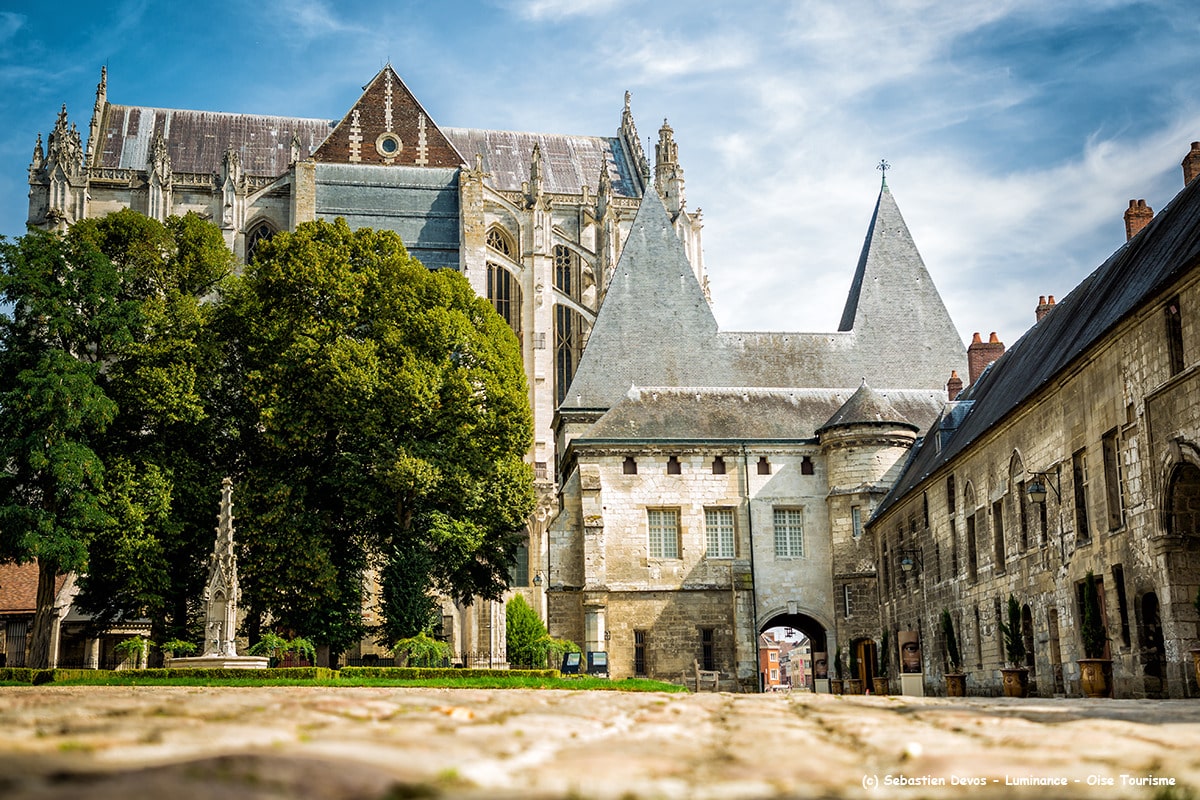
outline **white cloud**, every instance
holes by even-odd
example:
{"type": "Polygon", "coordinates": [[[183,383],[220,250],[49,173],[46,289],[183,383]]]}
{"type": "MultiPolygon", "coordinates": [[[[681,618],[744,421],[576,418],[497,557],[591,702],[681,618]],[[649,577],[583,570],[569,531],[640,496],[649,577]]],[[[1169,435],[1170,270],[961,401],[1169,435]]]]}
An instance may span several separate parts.
{"type": "Polygon", "coordinates": [[[13,38],[26,22],[26,16],[13,12],[0,12],[0,44],[4,44],[13,38]]]}
{"type": "Polygon", "coordinates": [[[546,20],[555,21],[573,17],[599,15],[617,8],[625,0],[509,0],[505,5],[523,18],[537,21],[546,20]]]}

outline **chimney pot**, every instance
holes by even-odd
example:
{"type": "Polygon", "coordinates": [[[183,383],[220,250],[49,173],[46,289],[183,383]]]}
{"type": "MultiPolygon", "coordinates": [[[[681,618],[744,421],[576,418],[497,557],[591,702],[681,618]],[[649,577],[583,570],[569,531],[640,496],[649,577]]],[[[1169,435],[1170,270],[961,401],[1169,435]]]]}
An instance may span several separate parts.
{"type": "Polygon", "coordinates": [[[1145,227],[1153,218],[1153,210],[1146,203],[1144,199],[1136,200],[1131,199],[1130,204],[1124,215],[1127,238],[1127,241],[1131,239],[1145,227]]]}
{"type": "Polygon", "coordinates": [[[1048,304],[1052,306],[1055,305],[1055,298],[1053,295],[1049,295],[1048,300],[1048,304]]]}
{"type": "Polygon", "coordinates": [[[979,332],[975,334],[972,343],[968,348],[968,363],[970,384],[974,385],[986,367],[1000,357],[1006,351],[1003,343],[999,341],[996,333],[992,332],[987,343],[982,342],[979,332]]]}
{"type": "Polygon", "coordinates": [[[996,332],[990,332],[989,343],[993,344],[1000,343],[996,332]]]}
{"type": "Polygon", "coordinates": [[[947,385],[948,400],[953,401],[963,389],[963,383],[956,370],[952,370],[950,378],[947,385]]]}
{"type": "Polygon", "coordinates": [[[1200,142],[1192,142],[1190,151],[1185,157],[1182,162],[1185,186],[1189,184],[1200,172],[1200,142]]]}
{"type": "Polygon", "coordinates": [[[1039,296],[1039,301],[1035,313],[1035,322],[1040,322],[1052,309],[1054,305],[1054,299],[1051,294],[1048,300],[1046,296],[1039,296]]]}
{"type": "Polygon", "coordinates": [[[974,332],[973,337],[972,344],[982,344],[980,332],[974,332]]]}

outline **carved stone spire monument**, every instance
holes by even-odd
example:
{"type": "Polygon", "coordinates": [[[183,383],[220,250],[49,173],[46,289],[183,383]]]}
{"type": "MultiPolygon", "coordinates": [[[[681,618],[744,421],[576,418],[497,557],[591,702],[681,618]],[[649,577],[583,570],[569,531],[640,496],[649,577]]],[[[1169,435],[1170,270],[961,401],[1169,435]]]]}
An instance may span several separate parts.
{"type": "Polygon", "coordinates": [[[192,658],[176,658],[171,661],[171,668],[266,668],[270,660],[266,657],[238,656],[236,652],[237,607],[239,598],[236,560],[233,537],[232,480],[227,476],[223,480],[214,548],[210,560],[208,580],[204,594],[206,612],[204,633],[205,637],[203,655],[192,658]]]}

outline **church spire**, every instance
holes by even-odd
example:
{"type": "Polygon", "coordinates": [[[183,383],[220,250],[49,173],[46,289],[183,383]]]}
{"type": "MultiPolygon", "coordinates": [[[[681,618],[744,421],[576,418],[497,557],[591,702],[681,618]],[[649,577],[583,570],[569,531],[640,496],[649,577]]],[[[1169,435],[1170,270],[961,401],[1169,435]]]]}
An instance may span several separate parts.
{"type": "Polygon", "coordinates": [[[100,143],[100,131],[107,102],[107,67],[102,65],[100,81],[97,86],[95,103],[89,127],[88,141],[86,155],[86,162],[89,166],[96,165],[98,158],[96,150],[100,143]]]}
{"type": "Polygon", "coordinates": [[[656,162],[655,175],[655,186],[663,200],[669,214],[674,220],[685,209],[686,205],[684,186],[683,171],[678,162],[678,146],[673,137],[673,130],[665,118],[663,124],[659,131],[659,140],[655,147],[656,162]]]}

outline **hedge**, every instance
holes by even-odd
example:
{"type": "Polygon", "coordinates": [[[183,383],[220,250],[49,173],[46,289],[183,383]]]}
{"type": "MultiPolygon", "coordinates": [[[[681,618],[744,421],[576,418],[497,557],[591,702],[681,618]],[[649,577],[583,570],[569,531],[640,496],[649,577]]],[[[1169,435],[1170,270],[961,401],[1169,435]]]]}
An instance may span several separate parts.
{"type": "Polygon", "coordinates": [[[29,668],[0,668],[0,682],[17,682],[41,685],[54,682],[100,680],[116,677],[151,681],[156,680],[188,678],[206,680],[237,680],[260,681],[283,680],[329,680],[335,678],[335,672],[329,668],[315,667],[293,667],[268,669],[162,669],[118,670],[50,669],[37,670],[29,668]]]}
{"type": "Polygon", "coordinates": [[[415,680],[461,678],[502,678],[506,677],[523,678],[555,679],[561,677],[558,669],[515,669],[503,670],[446,668],[346,666],[341,668],[339,675],[345,678],[369,678],[403,680],[415,680]]]}

